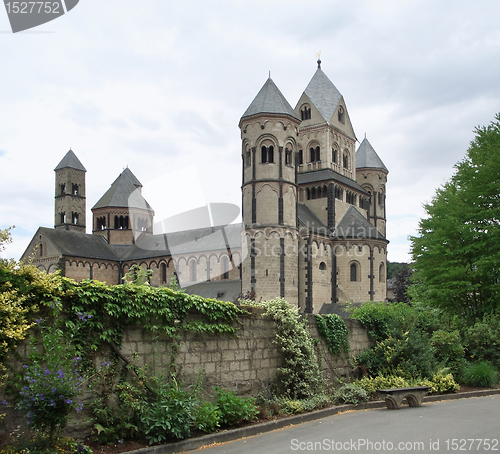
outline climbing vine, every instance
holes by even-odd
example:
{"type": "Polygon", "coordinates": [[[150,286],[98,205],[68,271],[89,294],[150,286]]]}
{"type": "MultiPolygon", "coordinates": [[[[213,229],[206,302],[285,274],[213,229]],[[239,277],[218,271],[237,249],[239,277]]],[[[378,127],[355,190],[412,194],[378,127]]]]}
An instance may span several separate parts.
{"type": "Polygon", "coordinates": [[[275,384],[275,393],[290,399],[302,399],[322,393],[324,386],[323,376],[315,352],[315,342],[308,329],[307,320],[301,317],[297,309],[284,300],[278,299],[252,304],[264,309],[264,315],[270,317],[274,322],[276,332],[274,341],[282,355],[283,361],[282,366],[278,369],[275,384]]]}
{"type": "Polygon", "coordinates": [[[323,337],[327,345],[328,350],[332,353],[338,355],[342,352],[349,352],[350,350],[348,335],[348,330],[344,320],[338,314],[330,314],[322,315],[318,314],[315,317],[319,334],[323,337]]]}

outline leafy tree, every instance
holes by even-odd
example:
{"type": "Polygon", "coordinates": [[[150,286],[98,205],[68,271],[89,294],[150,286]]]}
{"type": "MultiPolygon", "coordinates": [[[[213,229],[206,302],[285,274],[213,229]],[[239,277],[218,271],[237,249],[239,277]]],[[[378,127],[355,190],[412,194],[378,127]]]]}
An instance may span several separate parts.
{"type": "Polygon", "coordinates": [[[407,289],[411,283],[410,281],[412,274],[412,270],[410,266],[406,263],[402,263],[397,269],[394,274],[394,296],[393,301],[400,302],[409,303],[409,297],[407,294],[407,289]]]}
{"type": "Polygon", "coordinates": [[[412,292],[423,300],[450,313],[472,321],[479,319],[497,307],[500,288],[500,193],[500,114],[496,114],[494,121],[487,127],[476,127],[475,132],[476,136],[469,147],[466,157],[455,166],[456,172],[449,181],[437,190],[433,200],[424,207],[428,217],[421,220],[419,226],[419,235],[411,237],[416,287],[412,292]]]}
{"type": "Polygon", "coordinates": [[[1,253],[5,249],[6,245],[12,242],[12,238],[11,235],[10,230],[16,226],[14,226],[1,230],[0,231],[0,251],[1,253]]]}

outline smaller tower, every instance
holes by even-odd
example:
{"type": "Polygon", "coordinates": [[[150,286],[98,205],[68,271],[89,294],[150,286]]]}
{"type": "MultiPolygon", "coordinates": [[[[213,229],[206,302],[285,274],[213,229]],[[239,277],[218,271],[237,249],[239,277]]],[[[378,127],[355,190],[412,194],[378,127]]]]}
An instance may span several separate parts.
{"type": "Polygon", "coordinates": [[[388,170],[366,137],[360,145],[356,153],[356,177],[357,181],[371,196],[370,204],[367,210],[367,217],[371,224],[386,238],[386,187],[388,170]]]}
{"type": "Polygon", "coordinates": [[[77,230],[75,231],[85,232],[86,228],[86,197],[85,176],[86,170],[77,157],[74,152],[70,149],[55,169],[55,216],[54,225],[55,229],[77,230]]]}

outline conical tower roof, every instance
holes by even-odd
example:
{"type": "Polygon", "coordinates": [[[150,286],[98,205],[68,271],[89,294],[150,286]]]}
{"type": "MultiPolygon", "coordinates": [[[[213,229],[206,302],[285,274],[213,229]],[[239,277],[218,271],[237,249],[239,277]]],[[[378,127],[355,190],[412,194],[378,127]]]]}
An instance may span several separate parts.
{"type": "Polygon", "coordinates": [[[316,72],[309,83],[304,92],[319,112],[325,121],[329,122],[342,98],[342,95],[339,91],[322,70],[319,66],[316,72]]]}
{"type": "Polygon", "coordinates": [[[380,169],[384,170],[388,172],[388,170],[368,140],[365,137],[363,141],[360,145],[356,153],[356,168],[367,168],[380,169]]]}
{"type": "Polygon", "coordinates": [[[59,170],[65,168],[74,168],[74,169],[86,172],[85,168],[72,150],[70,149],[59,163],[54,170],[54,171],[59,170]]]}
{"type": "Polygon", "coordinates": [[[300,120],[296,113],[275,84],[270,77],[268,79],[243,115],[242,118],[248,117],[259,114],[269,114],[288,115],[300,121],[300,120]]]}
{"type": "Polygon", "coordinates": [[[131,208],[137,208],[149,210],[152,210],[152,208],[142,195],[140,191],[142,185],[129,168],[126,168],[112,184],[110,188],[93,207],[92,210],[100,208],[110,207],[131,208]]]}

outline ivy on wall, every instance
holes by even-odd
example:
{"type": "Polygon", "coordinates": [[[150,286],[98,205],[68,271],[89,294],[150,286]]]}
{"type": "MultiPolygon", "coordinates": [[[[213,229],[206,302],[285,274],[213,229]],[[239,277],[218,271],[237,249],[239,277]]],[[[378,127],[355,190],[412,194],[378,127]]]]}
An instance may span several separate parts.
{"type": "Polygon", "coordinates": [[[317,314],[315,318],[319,334],[323,337],[327,345],[328,350],[333,354],[339,355],[341,353],[350,351],[348,335],[348,330],[344,320],[338,314],[329,314],[323,315],[317,314]]]}

